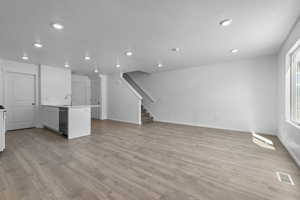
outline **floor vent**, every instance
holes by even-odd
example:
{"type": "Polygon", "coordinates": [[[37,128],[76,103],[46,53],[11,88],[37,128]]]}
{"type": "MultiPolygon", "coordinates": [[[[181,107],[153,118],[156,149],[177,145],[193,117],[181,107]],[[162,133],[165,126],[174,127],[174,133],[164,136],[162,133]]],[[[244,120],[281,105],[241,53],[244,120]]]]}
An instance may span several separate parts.
{"type": "Polygon", "coordinates": [[[287,184],[294,185],[294,183],[290,175],[286,173],[280,172],[276,172],[277,177],[279,181],[287,184]]]}

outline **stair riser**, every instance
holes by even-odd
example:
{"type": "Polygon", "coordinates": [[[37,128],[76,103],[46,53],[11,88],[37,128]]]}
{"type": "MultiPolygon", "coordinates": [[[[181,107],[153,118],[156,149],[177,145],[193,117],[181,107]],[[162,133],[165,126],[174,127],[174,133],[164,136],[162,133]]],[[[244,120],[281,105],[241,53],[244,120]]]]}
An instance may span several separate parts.
{"type": "Polygon", "coordinates": [[[151,113],[142,113],[142,117],[151,117],[150,114],[151,113]]]}
{"type": "Polygon", "coordinates": [[[144,124],[148,123],[152,123],[153,122],[153,118],[149,112],[146,111],[148,110],[143,107],[145,106],[142,106],[141,108],[142,114],[141,112],[142,116],[141,114],[142,118],[142,123],[144,124]]]}

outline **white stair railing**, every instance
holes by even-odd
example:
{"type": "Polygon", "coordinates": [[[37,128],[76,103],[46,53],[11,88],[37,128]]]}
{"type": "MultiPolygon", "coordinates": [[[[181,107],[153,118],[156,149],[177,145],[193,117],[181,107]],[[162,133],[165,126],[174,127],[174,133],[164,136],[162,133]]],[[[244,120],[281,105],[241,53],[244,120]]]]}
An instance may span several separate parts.
{"type": "Polygon", "coordinates": [[[144,100],[146,99],[150,101],[152,103],[156,102],[155,101],[153,97],[135,82],[127,73],[125,73],[122,75],[125,80],[140,94],[143,98],[144,100]]]}

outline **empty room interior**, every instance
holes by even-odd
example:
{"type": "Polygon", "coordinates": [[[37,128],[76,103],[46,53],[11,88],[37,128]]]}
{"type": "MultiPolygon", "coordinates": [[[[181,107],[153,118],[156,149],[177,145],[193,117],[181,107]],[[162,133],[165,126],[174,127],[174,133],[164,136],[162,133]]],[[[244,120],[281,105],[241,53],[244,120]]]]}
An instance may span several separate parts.
{"type": "Polygon", "coordinates": [[[25,0],[0,0],[0,200],[300,200],[300,0],[101,0],[25,0]]]}

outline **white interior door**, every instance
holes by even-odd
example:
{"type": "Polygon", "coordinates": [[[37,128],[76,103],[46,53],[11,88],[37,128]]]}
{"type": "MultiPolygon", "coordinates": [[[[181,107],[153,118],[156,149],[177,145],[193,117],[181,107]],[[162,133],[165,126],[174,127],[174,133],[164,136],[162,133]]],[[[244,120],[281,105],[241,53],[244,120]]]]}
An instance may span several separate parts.
{"type": "Polygon", "coordinates": [[[35,75],[18,73],[7,72],[5,78],[5,102],[7,110],[7,129],[10,130],[27,128],[34,127],[35,121],[36,97],[35,75]]]}
{"type": "MultiPolygon", "coordinates": [[[[100,80],[96,79],[98,80],[92,80],[91,83],[91,104],[94,105],[100,105],[100,104],[101,84],[100,80]]],[[[102,108],[98,107],[93,107],[91,110],[91,114],[93,119],[101,119],[101,115],[100,109],[102,108]]]]}

